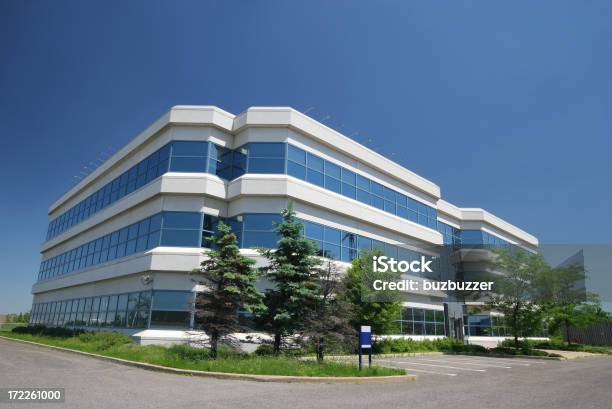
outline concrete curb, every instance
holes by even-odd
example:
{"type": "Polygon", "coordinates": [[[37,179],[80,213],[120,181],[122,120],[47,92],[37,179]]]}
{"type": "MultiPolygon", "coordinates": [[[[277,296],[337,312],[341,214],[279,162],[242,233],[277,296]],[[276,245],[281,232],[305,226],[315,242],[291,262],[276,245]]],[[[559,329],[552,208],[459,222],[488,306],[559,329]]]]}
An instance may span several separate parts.
{"type": "Polygon", "coordinates": [[[417,377],[411,374],[392,376],[368,377],[317,377],[295,376],[264,375],[212,372],[174,368],[118,358],[65,348],[24,340],[2,336],[0,334],[0,339],[29,344],[48,348],[70,353],[87,356],[96,359],[152,371],[219,379],[265,382],[300,383],[354,384],[381,383],[414,381],[417,377]]]}

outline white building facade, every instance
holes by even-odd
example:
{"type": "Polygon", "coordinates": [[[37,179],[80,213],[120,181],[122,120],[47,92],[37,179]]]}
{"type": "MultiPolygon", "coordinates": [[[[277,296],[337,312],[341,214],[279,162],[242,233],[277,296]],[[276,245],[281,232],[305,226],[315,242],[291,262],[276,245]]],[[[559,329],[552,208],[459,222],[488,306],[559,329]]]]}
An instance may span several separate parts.
{"type": "MultiPolygon", "coordinates": [[[[363,250],[379,248],[395,259],[439,258],[444,247],[466,244],[511,244],[535,252],[539,243],[534,236],[479,208],[459,208],[441,199],[440,187],[303,114],[285,107],[254,107],[237,116],[211,106],[175,106],[63,196],[50,206],[48,234],[41,248],[42,260],[36,283],[32,286],[33,300],[31,324],[120,330],[148,342],[181,339],[194,325],[194,296],[200,289],[188,272],[200,265],[207,240],[221,219],[237,233],[243,253],[265,264],[253,247],[274,247],[277,239],[272,226],[291,199],[298,218],[305,224],[304,234],[317,242],[324,257],[332,258],[344,267],[363,250]]],[[[494,315],[470,316],[463,304],[443,293],[407,294],[404,310],[398,320],[397,335],[414,337],[471,336],[501,337],[505,331],[494,315]]],[[[463,270],[479,270],[478,263],[467,261],[463,270]]],[[[441,280],[426,275],[420,279],[441,280]]]]}

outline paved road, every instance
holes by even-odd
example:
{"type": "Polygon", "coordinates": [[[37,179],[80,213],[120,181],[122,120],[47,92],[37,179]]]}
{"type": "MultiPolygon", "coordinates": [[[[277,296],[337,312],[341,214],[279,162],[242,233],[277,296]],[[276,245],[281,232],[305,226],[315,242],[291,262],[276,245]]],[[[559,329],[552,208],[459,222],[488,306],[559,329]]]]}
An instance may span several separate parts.
{"type": "Polygon", "coordinates": [[[548,361],[539,364],[522,361],[447,356],[392,359],[386,364],[409,368],[420,377],[417,381],[398,384],[366,385],[324,385],[263,383],[209,379],[159,373],[128,367],[62,352],[0,339],[0,387],[66,387],[66,404],[18,404],[0,407],[29,408],[172,408],[344,408],[535,408],[610,408],[612,404],[612,357],[583,358],[572,361],[548,361]],[[481,369],[484,371],[473,371],[465,369],[481,369]]]}

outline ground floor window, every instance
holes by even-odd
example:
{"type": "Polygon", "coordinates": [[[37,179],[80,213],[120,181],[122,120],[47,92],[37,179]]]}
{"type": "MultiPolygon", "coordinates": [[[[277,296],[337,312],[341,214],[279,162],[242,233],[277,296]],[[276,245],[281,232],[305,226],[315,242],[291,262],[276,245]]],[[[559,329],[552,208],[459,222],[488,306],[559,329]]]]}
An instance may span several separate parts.
{"type": "Polygon", "coordinates": [[[148,327],[151,304],[151,291],[136,292],[79,298],[43,303],[35,303],[32,308],[30,323],[51,326],[74,327],[104,327],[127,328],[144,328],[148,327]]]}
{"type": "Polygon", "coordinates": [[[444,312],[440,310],[427,309],[408,307],[402,308],[401,318],[397,323],[399,333],[405,335],[445,335],[444,318],[444,312]]]}
{"type": "Polygon", "coordinates": [[[162,328],[187,329],[192,326],[192,320],[194,301],[194,293],[190,291],[174,291],[156,290],[153,294],[153,302],[151,316],[151,328],[162,328]]]}

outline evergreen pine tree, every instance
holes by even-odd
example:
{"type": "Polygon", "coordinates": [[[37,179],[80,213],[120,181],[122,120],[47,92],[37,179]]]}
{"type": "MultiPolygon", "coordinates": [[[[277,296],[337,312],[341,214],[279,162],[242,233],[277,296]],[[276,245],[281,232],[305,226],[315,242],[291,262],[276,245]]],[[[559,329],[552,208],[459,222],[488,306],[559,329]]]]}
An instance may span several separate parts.
{"type": "Polygon", "coordinates": [[[274,336],[274,351],[277,355],[280,351],[283,339],[287,336],[292,335],[304,328],[305,318],[309,306],[318,295],[317,270],[322,264],[321,260],[317,257],[318,249],[316,243],[304,237],[302,233],[303,224],[296,220],[291,201],[282,213],[282,221],[274,228],[280,237],[276,250],[263,249],[259,252],[269,260],[269,265],[264,268],[266,278],[273,284],[274,288],[267,290],[264,299],[267,310],[257,318],[262,328],[274,336]]]}
{"type": "Polygon", "coordinates": [[[209,238],[214,248],[207,252],[207,259],[202,262],[199,269],[195,269],[192,273],[200,276],[200,283],[207,287],[207,291],[199,295],[196,301],[196,318],[198,327],[208,334],[211,349],[210,354],[212,358],[217,358],[218,343],[232,333],[239,332],[246,328],[239,321],[239,310],[245,310],[255,314],[261,313],[265,308],[262,301],[263,295],[255,288],[255,283],[258,278],[258,272],[253,267],[255,261],[240,254],[236,236],[226,224],[219,222],[217,235],[209,238]]]}

